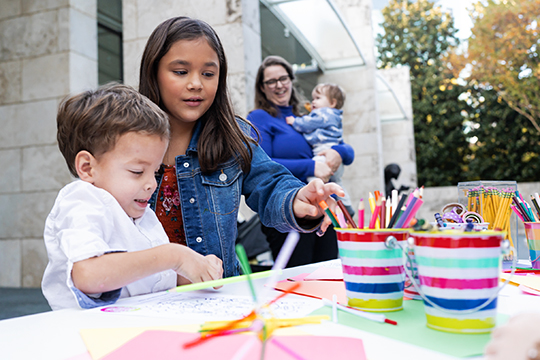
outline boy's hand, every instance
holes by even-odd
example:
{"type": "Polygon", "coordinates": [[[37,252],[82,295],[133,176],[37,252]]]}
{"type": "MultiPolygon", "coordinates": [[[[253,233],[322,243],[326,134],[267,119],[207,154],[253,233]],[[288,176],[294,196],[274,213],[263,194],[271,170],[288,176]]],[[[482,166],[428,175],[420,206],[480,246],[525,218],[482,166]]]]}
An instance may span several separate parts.
{"type": "Polygon", "coordinates": [[[178,245],[177,249],[179,253],[178,258],[178,266],[173,269],[179,275],[192,283],[195,283],[207,281],[221,279],[223,275],[223,270],[222,261],[213,254],[204,256],[187,247],[187,246],[178,245]]]}
{"type": "Polygon", "coordinates": [[[286,120],[287,124],[292,125],[293,125],[295,121],[295,117],[293,116],[289,116],[285,118],[287,119],[286,120]]]}
{"type": "MultiPolygon", "coordinates": [[[[325,184],[319,179],[313,179],[310,183],[299,190],[293,202],[293,210],[296,217],[301,218],[319,218],[325,214],[318,204],[321,200],[325,200],[333,211],[335,211],[336,203],[330,195],[335,194],[341,197],[345,196],[343,189],[338,185],[334,183],[325,184]]],[[[320,229],[323,234],[331,223],[331,221],[326,215],[320,229]]]]}

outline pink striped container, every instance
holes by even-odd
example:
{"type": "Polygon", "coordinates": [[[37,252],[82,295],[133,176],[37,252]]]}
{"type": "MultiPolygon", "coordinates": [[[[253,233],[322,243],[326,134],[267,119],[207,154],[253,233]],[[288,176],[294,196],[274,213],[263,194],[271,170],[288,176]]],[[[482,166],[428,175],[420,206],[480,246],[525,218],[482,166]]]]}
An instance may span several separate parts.
{"type": "Polygon", "coordinates": [[[412,232],[411,236],[414,240],[414,252],[419,274],[420,292],[424,299],[427,326],[433,329],[455,333],[489,333],[496,324],[497,295],[499,290],[499,275],[501,270],[502,250],[501,243],[504,239],[504,233],[492,231],[476,232],[466,232],[451,230],[435,232],[412,232]]]}
{"type": "Polygon", "coordinates": [[[404,258],[399,247],[391,249],[386,247],[385,242],[389,236],[394,236],[403,248],[410,232],[406,229],[336,229],[338,241],[339,254],[342,262],[344,280],[349,305],[365,311],[380,312],[403,310],[403,297],[405,276],[404,265],[404,258]]]}

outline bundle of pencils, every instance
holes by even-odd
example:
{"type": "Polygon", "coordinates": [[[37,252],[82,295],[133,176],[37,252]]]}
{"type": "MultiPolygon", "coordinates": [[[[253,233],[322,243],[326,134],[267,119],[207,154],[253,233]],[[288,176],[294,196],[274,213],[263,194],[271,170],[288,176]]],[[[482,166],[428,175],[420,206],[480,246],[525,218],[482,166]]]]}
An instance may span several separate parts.
{"type": "MultiPolygon", "coordinates": [[[[369,229],[402,228],[410,227],[417,212],[423,203],[422,197],[423,187],[408,194],[402,194],[400,197],[397,190],[393,190],[391,196],[386,198],[377,191],[369,194],[368,200],[371,212],[370,220],[368,225],[369,229]]],[[[358,228],[364,228],[364,206],[363,199],[360,200],[358,215],[358,228]]]]}
{"type": "Polygon", "coordinates": [[[495,230],[501,230],[506,232],[506,237],[511,243],[513,245],[511,234],[511,226],[510,217],[512,212],[511,207],[512,201],[515,196],[512,189],[502,189],[500,190],[494,187],[488,187],[480,186],[480,187],[468,190],[467,196],[468,200],[468,211],[476,212],[481,215],[485,222],[489,223],[488,229],[495,230]]]}

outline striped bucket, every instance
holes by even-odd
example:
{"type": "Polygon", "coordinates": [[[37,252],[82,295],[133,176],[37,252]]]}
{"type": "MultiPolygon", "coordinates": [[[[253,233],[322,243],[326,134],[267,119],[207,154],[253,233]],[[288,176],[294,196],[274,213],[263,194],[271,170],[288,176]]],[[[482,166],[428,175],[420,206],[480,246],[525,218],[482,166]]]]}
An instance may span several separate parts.
{"type": "Polygon", "coordinates": [[[388,249],[385,245],[386,239],[390,236],[394,236],[404,248],[409,233],[407,229],[336,229],[338,241],[339,254],[342,262],[344,281],[349,305],[365,311],[380,312],[403,310],[403,294],[405,277],[404,266],[404,258],[400,248],[388,249]]]}
{"type": "Polygon", "coordinates": [[[412,232],[411,236],[414,240],[414,248],[415,258],[418,268],[421,294],[425,297],[424,301],[428,327],[438,330],[455,333],[489,333],[496,323],[497,294],[499,290],[499,275],[501,266],[502,252],[501,243],[504,238],[504,233],[492,231],[476,232],[466,232],[451,230],[438,232],[412,232]]]}
{"type": "Polygon", "coordinates": [[[532,268],[536,269],[540,269],[540,223],[536,222],[524,222],[525,232],[526,235],[530,258],[532,268]]]}

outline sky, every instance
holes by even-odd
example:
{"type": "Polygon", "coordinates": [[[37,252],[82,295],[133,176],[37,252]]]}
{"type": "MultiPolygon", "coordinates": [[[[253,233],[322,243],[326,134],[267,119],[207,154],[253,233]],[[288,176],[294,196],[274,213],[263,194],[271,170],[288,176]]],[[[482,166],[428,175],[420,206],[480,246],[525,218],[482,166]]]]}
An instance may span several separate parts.
{"type": "MultiPolygon", "coordinates": [[[[435,3],[442,6],[444,8],[452,11],[454,18],[454,26],[459,30],[457,36],[463,40],[468,39],[471,34],[472,23],[469,17],[467,9],[471,7],[472,4],[479,0],[436,0],[435,3]]],[[[388,4],[389,0],[372,0],[373,8],[373,21],[375,34],[381,32],[379,24],[382,20],[382,14],[379,12],[388,4]]]]}

